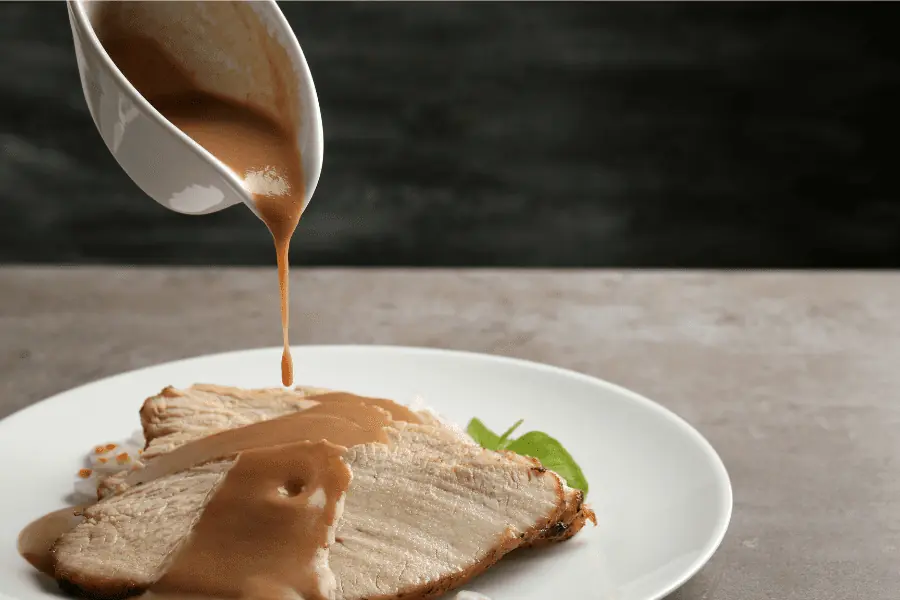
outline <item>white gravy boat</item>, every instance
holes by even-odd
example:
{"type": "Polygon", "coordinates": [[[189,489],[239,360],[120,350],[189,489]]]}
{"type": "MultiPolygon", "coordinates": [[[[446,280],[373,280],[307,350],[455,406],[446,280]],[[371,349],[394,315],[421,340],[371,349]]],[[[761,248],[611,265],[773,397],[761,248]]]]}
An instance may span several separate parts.
{"type": "MultiPolygon", "coordinates": [[[[183,68],[192,73],[202,91],[255,105],[292,123],[301,155],[305,187],[304,210],[317,186],[323,159],[323,135],[321,115],[311,73],[295,35],[274,0],[248,2],[124,2],[139,30],[160,42],[183,68]]],[[[98,12],[111,3],[100,0],[67,0],[67,5],[82,86],[90,113],[106,145],[125,172],[147,195],[171,210],[187,214],[208,214],[242,202],[257,214],[252,197],[239,176],[168,121],[141,96],[110,59],[94,31],[98,12]]]]}

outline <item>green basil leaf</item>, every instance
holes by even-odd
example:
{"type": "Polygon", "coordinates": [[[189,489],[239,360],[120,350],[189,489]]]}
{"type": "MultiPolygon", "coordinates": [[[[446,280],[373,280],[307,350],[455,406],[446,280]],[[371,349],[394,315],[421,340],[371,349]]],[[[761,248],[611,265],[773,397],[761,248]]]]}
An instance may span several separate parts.
{"type": "Polygon", "coordinates": [[[508,444],[514,441],[509,439],[509,436],[522,424],[524,420],[520,419],[504,432],[500,438],[498,444],[498,448],[506,448],[508,444]]]}
{"type": "Polygon", "coordinates": [[[573,458],[557,440],[542,432],[534,431],[525,434],[507,445],[505,449],[518,454],[535,458],[541,462],[542,466],[555,472],[566,480],[570,487],[582,490],[586,495],[588,491],[588,484],[579,466],[573,458]]]}
{"type": "Polygon", "coordinates": [[[496,450],[500,449],[500,437],[486,426],[478,418],[472,418],[468,424],[466,430],[468,434],[473,440],[484,448],[490,450],[496,450]]]}

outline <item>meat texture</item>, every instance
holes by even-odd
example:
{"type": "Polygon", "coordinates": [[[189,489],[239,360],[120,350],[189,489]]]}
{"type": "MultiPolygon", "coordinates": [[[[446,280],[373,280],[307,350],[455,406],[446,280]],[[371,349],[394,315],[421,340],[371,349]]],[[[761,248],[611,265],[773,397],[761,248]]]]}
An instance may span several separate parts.
{"type": "Polygon", "coordinates": [[[197,384],[186,390],[169,387],[145,401],[140,413],[147,446],[141,458],[145,461],[190,441],[220,431],[274,418],[315,406],[307,397],[328,391],[319,388],[301,387],[291,390],[279,388],[250,390],[232,387],[203,384],[197,384]]]}
{"type": "Polygon", "coordinates": [[[143,591],[162,574],[167,563],[200,515],[211,493],[222,480],[232,461],[217,461],[164,477],[107,498],[85,509],[83,522],[59,539],[53,548],[56,577],[63,588],[97,598],[122,598],[143,591]]]}
{"type": "MultiPolygon", "coordinates": [[[[459,431],[432,419],[423,424],[396,422],[388,429],[390,444],[364,444],[347,449],[344,458],[353,474],[333,543],[329,549],[328,563],[336,584],[336,600],[357,600],[383,598],[428,598],[457,587],[516,548],[568,539],[595,516],[583,503],[582,492],[568,488],[558,475],[542,468],[537,461],[517,455],[484,450],[459,431]]],[[[86,511],[84,522],[56,542],[56,576],[64,586],[94,598],[119,598],[148,588],[163,572],[234,460],[228,459],[193,468],[129,489],[120,481],[117,490],[86,511]]],[[[171,448],[220,430],[275,417],[314,405],[311,391],[253,390],[198,386],[184,391],[168,389],[146,402],[141,412],[149,447],[171,448]]]]}
{"type": "MultiPolygon", "coordinates": [[[[147,446],[142,457],[145,461],[162,452],[166,452],[191,440],[223,430],[281,416],[316,405],[315,396],[333,391],[325,388],[310,386],[298,386],[292,390],[278,389],[246,389],[219,385],[198,384],[184,390],[167,387],[161,393],[146,400],[141,410],[141,419],[147,446]]],[[[583,492],[566,487],[566,509],[558,520],[527,546],[538,546],[567,540],[583,528],[587,521],[595,522],[594,512],[584,506],[583,492]]],[[[467,435],[427,411],[417,411],[418,416],[426,423],[433,425],[469,444],[474,444],[467,435]]],[[[103,495],[119,490],[123,474],[102,483],[99,492],[103,495]]]]}

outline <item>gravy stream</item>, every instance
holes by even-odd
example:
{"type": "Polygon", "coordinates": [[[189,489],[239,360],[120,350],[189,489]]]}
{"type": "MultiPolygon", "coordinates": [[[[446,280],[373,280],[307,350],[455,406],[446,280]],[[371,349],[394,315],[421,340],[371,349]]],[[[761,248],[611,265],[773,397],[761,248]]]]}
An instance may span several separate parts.
{"type": "MultiPolygon", "coordinates": [[[[333,392],[310,399],[320,403],[304,411],[203,437],[160,456],[125,478],[131,487],[217,459],[234,458],[233,464],[211,496],[191,531],[146,597],[167,598],[190,596],[262,599],[301,596],[309,600],[321,600],[331,595],[335,581],[321,575],[326,572],[325,552],[334,539],[335,529],[352,476],[343,456],[348,447],[373,442],[388,443],[386,428],[393,420],[421,422],[415,413],[391,401],[333,392]]],[[[94,28],[108,55],[139,93],[175,126],[235,172],[253,198],[256,210],[273,236],[277,259],[282,323],[282,384],[293,384],[293,368],[289,344],[289,243],[301,217],[305,192],[301,161],[285,82],[273,77],[276,100],[268,109],[211,94],[195,82],[195,77],[160,42],[142,33],[130,3],[105,3],[94,28]]],[[[85,508],[53,512],[28,526],[19,537],[19,552],[38,569],[53,576],[52,547],[58,537],[77,525],[85,508]]],[[[269,45],[265,47],[270,65],[283,64],[269,45]]],[[[246,17],[250,14],[242,3],[233,3],[234,10],[246,17]]]]}
{"type": "Polygon", "coordinates": [[[156,40],[129,33],[125,35],[117,29],[118,17],[116,3],[109,3],[101,14],[96,30],[107,53],[122,73],[151,105],[175,126],[235,172],[252,195],[258,214],[272,234],[275,246],[279,281],[283,352],[281,363],[282,384],[286,386],[293,385],[293,365],[289,345],[289,253],[290,241],[302,214],[305,191],[300,154],[291,124],[265,113],[256,107],[213,95],[197,88],[191,76],[179,67],[156,40]]]}

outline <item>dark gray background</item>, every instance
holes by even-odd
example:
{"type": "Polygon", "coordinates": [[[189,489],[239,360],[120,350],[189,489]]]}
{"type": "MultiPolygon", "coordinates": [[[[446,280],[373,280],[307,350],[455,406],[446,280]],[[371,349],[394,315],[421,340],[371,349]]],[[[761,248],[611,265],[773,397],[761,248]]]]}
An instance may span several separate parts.
{"type": "MultiPolygon", "coordinates": [[[[896,164],[900,94],[900,9],[892,3],[615,3],[290,3],[281,4],[298,35],[314,74],[325,120],[326,156],[322,181],[292,246],[294,264],[385,265],[900,267],[900,202],[896,164]]],[[[273,254],[267,230],[240,206],[205,218],[172,214],[145,197],[118,169],[91,123],[80,89],[65,7],[58,2],[0,3],[0,263],[272,264],[273,254]]]]}

